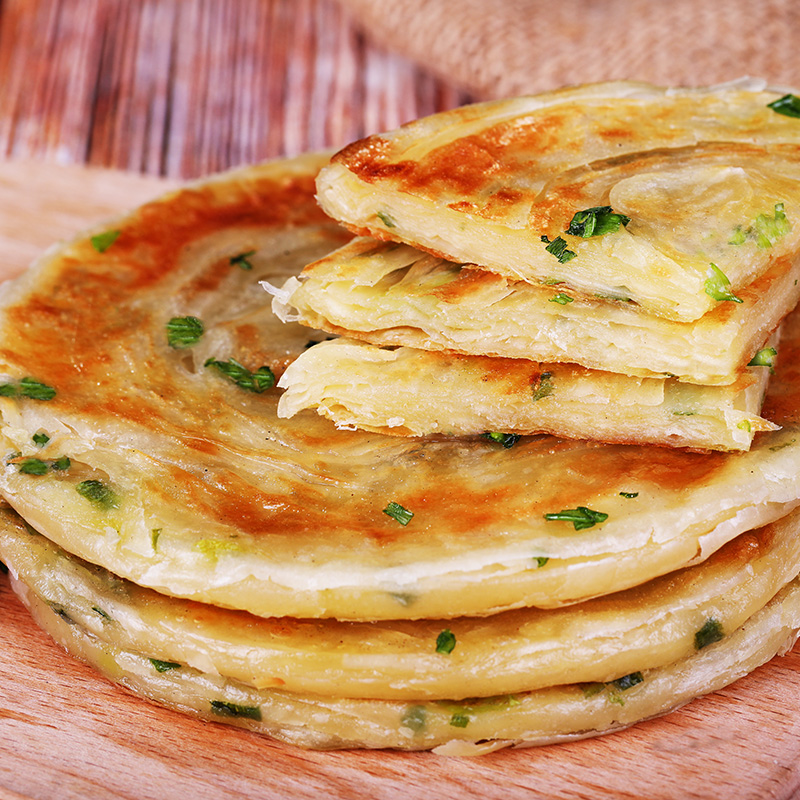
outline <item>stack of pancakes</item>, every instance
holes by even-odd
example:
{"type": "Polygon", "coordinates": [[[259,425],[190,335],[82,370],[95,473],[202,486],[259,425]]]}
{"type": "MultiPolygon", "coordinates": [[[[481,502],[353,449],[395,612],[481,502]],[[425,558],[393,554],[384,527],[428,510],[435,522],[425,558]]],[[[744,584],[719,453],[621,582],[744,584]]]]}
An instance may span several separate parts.
{"type": "Polygon", "coordinates": [[[800,142],[800,121],[767,107],[782,95],[748,86],[687,93],[616,84],[458,110],[353,146],[333,159],[311,156],[247,168],[189,186],[51,250],[4,291],[0,313],[0,436],[3,444],[1,557],[23,602],[57,641],[110,677],[157,703],[310,747],[387,747],[471,755],[515,743],[537,744],[604,733],[659,714],[727,684],[793,645],[800,625],[800,317],[789,312],[797,300],[800,193],[792,176],[800,142]],[[576,213],[583,214],[600,234],[566,233],[576,213]],[[335,212],[358,239],[320,209],[332,210],[334,196],[359,214],[335,212]],[[274,287],[282,320],[269,309],[263,285],[274,287]],[[509,275],[502,253],[523,253],[509,275]]]}

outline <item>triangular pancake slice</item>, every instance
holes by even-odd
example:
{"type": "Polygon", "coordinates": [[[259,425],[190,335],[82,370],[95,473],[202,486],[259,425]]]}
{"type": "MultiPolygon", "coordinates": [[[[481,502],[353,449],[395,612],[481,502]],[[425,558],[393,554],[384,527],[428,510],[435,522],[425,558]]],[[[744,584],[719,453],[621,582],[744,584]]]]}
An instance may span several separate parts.
{"type": "MultiPolygon", "coordinates": [[[[358,428],[382,433],[417,436],[440,434],[451,436],[488,434],[510,446],[517,435],[544,434],[617,443],[651,444],[699,449],[748,450],[757,431],[774,430],[778,427],[759,416],[771,368],[764,366],[748,367],[732,385],[703,387],[663,378],[638,378],[563,364],[549,365],[526,360],[459,355],[404,347],[389,349],[350,339],[335,339],[310,347],[290,365],[277,384],[286,390],[279,401],[278,416],[290,417],[306,408],[313,408],[343,429],[358,428]]],[[[763,351],[769,360],[777,350],[769,345],[763,351]]]]}
{"type": "Polygon", "coordinates": [[[587,297],[599,295],[628,298],[650,313],[681,321],[695,321],[722,302],[731,302],[777,259],[796,257],[800,239],[800,121],[781,112],[781,93],[765,90],[762,83],[746,82],[714,88],[667,90],[641,83],[617,82],[561,90],[540,95],[487,102],[443,112],[349,145],[321,172],[317,184],[322,209],[357,233],[409,244],[458,263],[471,262],[505,276],[534,283],[555,279],[587,297]]]}
{"type": "Polygon", "coordinates": [[[536,286],[433,257],[408,246],[383,243],[370,238],[360,238],[310,264],[280,287],[264,285],[274,295],[273,310],[283,319],[382,345],[444,350],[468,354],[530,359],[544,363],[573,363],[594,369],[636,376],[675,377],[682,381],[704,385],[732,383],[800,298],[800,264],[779,260],[750,286],[740,292],[743,303],[722,303],[695,323],[679,323],[639,312],[624,302],[603,298],[583,299],[561,284],[536,286]]]}

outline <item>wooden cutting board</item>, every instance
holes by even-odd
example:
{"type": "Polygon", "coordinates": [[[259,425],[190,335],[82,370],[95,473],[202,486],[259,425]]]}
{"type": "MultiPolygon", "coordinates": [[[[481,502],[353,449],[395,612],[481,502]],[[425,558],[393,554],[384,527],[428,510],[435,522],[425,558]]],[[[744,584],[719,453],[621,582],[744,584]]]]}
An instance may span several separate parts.
{"type": "MultiPolygon", "coordinates": [[[[327,753],[302,751],[220,724],[204,723],[151,705],[116,687],[67,655],[36,628],[2,577],[0,593],[0,800],[43,799],[209,800],[219,798],[398,800],[557,798],[604,798],[757,800],[800,797],[800,646],[722,691],[700,699],[670,715],[612,735],[567,744],[497,753],[474,759],[443,758],[432,754],[352,751],[327,753]]],[[[40,250],[96,221],[144,201],[165,189],[168,183],[132,175],[74,167],[0,163],[0,278],[17,275],[40,250]]]]}

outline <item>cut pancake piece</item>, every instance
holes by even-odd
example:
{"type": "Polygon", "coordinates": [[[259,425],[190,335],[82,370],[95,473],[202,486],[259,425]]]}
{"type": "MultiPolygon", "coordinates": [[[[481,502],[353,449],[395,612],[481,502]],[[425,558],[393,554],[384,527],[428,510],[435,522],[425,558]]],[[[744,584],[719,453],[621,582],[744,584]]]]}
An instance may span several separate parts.
{"type": "Polygon", "coordinates": [[[239,726],[298,746],[321,749],[357,747],[412,750],[433,749],[443,755],[464,756],[477,755],[511,745],[541,745],[607,733],[668,712],[697,697],[721,689],[792,647],[800,627],[800,586],[795,580],[743,625],[728,636],[671,665],[626,675],[611,683],[572,684],[504,696],[463,700],[414,702],[365,699],[332,698],[267,689],[257,690],[220,675],[128,651],[65,619],[16,580],[11,583],[40,626],[75,657],[96,667],[102,674],[140,696],[173,709],[205,719],[239,726]]]}
{"type": "Polygon", "coordinates": [[[353,620],[451,618],[531,605],[556,606],[624,589],[703,559],[737,535],[780,518],[800,503],[800,316],[792,313],[782,325],[780,368],[772,378],[762,415],[782,428],[759,435],[748,453],[694,453],[672,448],[603,444],[545,436],[525,437],[509,450],[481,437],[420,439],[340,430],[314,412],[283,420],[276,415],[281,390],[267,387],[267,365],[279,375],[316,334],[299,325],[285,325],[270,314],[259,280],[280,283],[348,238],[317,208],[313,178],[322,159],[303,158],[240,170],[162,198],[112,223],[117,239],[100,253],[88,235],[53,249],[5,291],[0,312],[1,493],[26,521],[71,553],[144,586],[169,594],[272,616],[353,620]],[[202,336],[190,345],[196,326],[176,326],[186,347],[170,344],[169,323],[193,317],[203,322],[202,336]]]}
{"type": "Polygon", "coordinates": [[[667,90],[639,83],[615,82],[466,106],[417,120],[395,131],[374,135],[345,147],[318,176],[318,196],[325,211],[357,233],[410,244],[455,262],[469,262],[506,276],[535,283],[556,278],[584,295],[626,297],[652,313],[680,321],[696,320],[723,301],[732,300],[778,258],[795,258],[800,240],[800,123],[770,106],[782,96],[752,81],[713,88],[667,90]]]}
{"type": "Polygon", "coordinates": [[[641,313],[626,303],[602,298],[582,299],[561,285],[536,286],[430,256],[408,246],[383,243],[370,238],[359,238],[312,264],[280,287],[264,284],[274,296],[273,309],[281,318],[381,345],[446,350],[467,354],[529,359],[545,363],[573,363],[594,369],[639,376],[671,376],[686,382],[706,385],[732,383],[800,297],[800,264],[778,259],[755,283],[740,292],[743,303],[723,303],[695,323],[679,323],[641,313]]]}
{"type": "Polygon", "coordinates": [[[387,349],[349,339],[335,339],[310,347],[286,369],[277,386],[285,389],[278,406],[278,416],[290,417],[306,408],[313,408],[343,429],[355,428],[397,435],[424,436],[434,434],[462,436],[488,433],[525,435],[545,433],[566,437],[619,443],[646,444],[722,450],[748,450],[757,431],[774,430],[778,427],[758,416],[771,370],[766,366],[748,367],[732,385],[703,387],[662,378],[638,378],[568,365],[547,365],[526,360],[459,355],[408,348],[387,349]]]}
{"type": "Polygon", "coordinates": [[[556,610],[522,609],[489,617],[371,623],[257,618],[244,612],[227,610],[156,594],[73,557],[29,529],[11,511],[0,515],[0,557],[18,580],[62,618],[85,629],[101,641],[166,662],[224,676],[257,689],[278,688],[288,692],[323,696],[400,700],[465,699],[529,691],[565,683],[610,682],[630,673],[675,663],[739,628],[796,576],[800,566],[799,512],[770,525],[738,537],[700,564],[615,595],[556,610]]]}

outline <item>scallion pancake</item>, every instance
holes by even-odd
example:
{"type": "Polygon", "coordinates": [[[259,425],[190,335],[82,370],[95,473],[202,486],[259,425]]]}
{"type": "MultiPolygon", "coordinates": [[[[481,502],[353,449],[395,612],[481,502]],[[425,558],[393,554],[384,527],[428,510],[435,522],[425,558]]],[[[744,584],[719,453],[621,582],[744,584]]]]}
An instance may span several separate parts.
{"type": "Polygon", "coordinates": [[[306,157],[234,172],[169,195],[72,242],[55,247],[5,291],[0,312],[0,411],[4,457],[0,492],[27,522],[73,554],[144,586],[169,594],[271,616],[353,620],[457,617],[533,605],[550,607],[625,589],[704,558],[737,535],[783,517],[800,502],[800,355],[800,318],[791,315],[784,325],[779,369],[771,382],[763,415],[782,430],[761,434],[748,454],[704,453],[525,436],[510,450],[482,437],[410,439],[342,430],[310,411],[283,421],[276,412],[281,390],[268,386],[313,338],[325,338],[272,317],[260,280],[278,284],[348,238],[321,213],[314,199],[314,177],[323,159],[306,157]]]}
{"type": "Polygon", "coordinates": [[[536,286],[430,256],[408,246],[384,243],[361,237],[318,260],[280,286],[264,285],[275,297],[272,308],[281,318],[384,346],[403,346],[478,355],[528,359],[545,363],[571,363],[620,374],[647,377],[673,376],[682,381],[704,385],[732,383],[800,297],[800,264],[779,258],[761,278],[739,292],[742,303],[722,302],[696,322],[680,323],[645,314],[621,300],[580,297],[562,283],[536,286]]]}
{"type": "Polygon", "coordinates": [[[435,748],[438,754],[455,756],[478,755],[512,745],[539,745],[584,738],[616,730],[673,710],[699,696],[723,688],[793,646],[800,627],[800,586],[795,580],[730,636],[704,647],[684,659],[665,667],[632,673],[610,683],[574,684],[491,698],[419,702],[331,698],[267,689],[257,690],[218,674],[177,665],[115,646],[66,619],[16,581],[12,584],[39,624],[74,656],[96,667],[111,680],[152,701],[207,720],[233,724],[299,746],[322,749],[354,747],[418,750],[435,748]]]}
{"type": "Polygon", "coordinates": [[[457,263],[474,263],[499,274],[534,283],[557,280],[588,297],[596,295],[629,298],[649,313],[680,321],[695,321],[722,302],[729,302],[780,258],[796,258],[800,241],[800,124],[781,101],[782,95],[753,80],[704,89],[665,89],[635,82],[604,83],[465,106],[417,120],[393,131],[372,135],[343,149],[320,175],[317,189],[323,209],[356,233],[409,244],[457,263]]]}
{"type": "MultiPolygon", "coordinates": [[[[309,348],[288,367],[278,384],[284,391],[278,406],[278,416],[290,417],[306,408],[313,408],[343,429],[361,429],[397,435],[425,436],[435,434],[451,436],[490,435],[510,448],[518,435],[549,434],[600,441],[722,450],[748,450],[757,432],[776,429],[759,415],[771,368],[765,365],[746,368],[733,385],[701,387],[663,378],[638,378],[568,365],[541,364],[529,360],[460,355],[410,348],[383,348],[350,339],[334,339],[309,348]]],[[[764,347],[765,359],[771,361],[776,348],[764,347]]]]}
{"type": "Polygon", "coordinates": [[[481,618],[351,623],[328,620],[268,619],[165,596],[138,586],[71,556],[25,526],[9,512],[0,515],[0,556],[17,579],[61,617],[84,628],[101,641],[163,661],[225,676],[256,689],[274,688],[320,696],[404,700],[464,699],[529,691],[565,683],[610,682],[631,673],[679,662],[707,644],[728,636],[769,602],[800,570],[799,512],[728,543],[703,563],[614,595],[555,610],[523,609],[481,618]]]}

